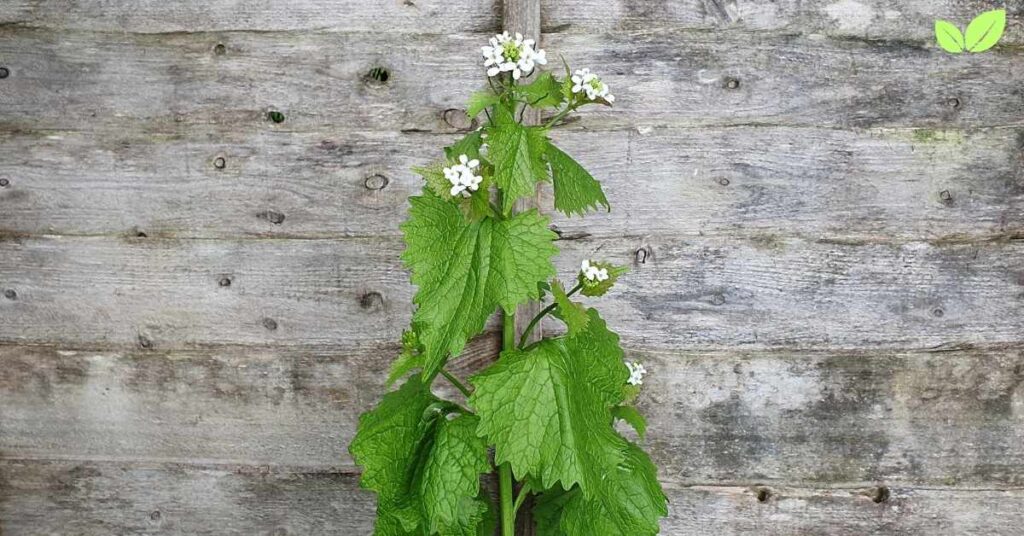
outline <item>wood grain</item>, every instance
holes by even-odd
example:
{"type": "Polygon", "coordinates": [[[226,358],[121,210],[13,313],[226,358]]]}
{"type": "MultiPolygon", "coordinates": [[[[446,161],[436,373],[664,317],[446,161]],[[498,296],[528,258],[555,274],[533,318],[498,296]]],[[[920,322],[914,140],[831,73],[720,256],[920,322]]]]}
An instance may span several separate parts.
{"type": "MultiPolygon", "coordinates": [[[[94,463],[19,461],[0,461],[0,530],[14,535],[73,534],[144,534],[251,535],[321,534],[366,535],[372,531],[373,503],[371,494],[357,490],[354,474],[268,470],[257,467],[154,465],[117,465],[94,463]]],[[[736,534],[853,535],[872,534],[930,535],[1014,535],[1021,524],[1024,498],[1020,490],[889,488],[889,500],[875,504],[876,487],[840,489],[791,487],[772,489],[764,503],[757,500],[761,488],[724,486],[682,486],[669,483],[670,515],[662,524],[662,533],[675,535],[736,534]]]]}
{"type": "MultiPolygon", "coordinates": [[[[75,130],[173,134],[195,124],[219,124],[236,131],[260,129],[320,131],[326,129],[454,131],[443,119],[446,109],[462,109],[471,92],[485,86],[478,48],[488,34],[417,35],[397,40],[387,33],[326,33],[138,34],[70,32],[0,27],[0,59],[12,73],[3,81],[1,129],[26,131],[75,130]],[[375,66],[389,70],[387,82],[366,79],[375,66]],[[285,114],[284,123],[270,124],[267,119],[269,109],[285,114]],[[216,45],[224,44],[224,54],[218,56],[216,45]]],[[[588,112],[583,124],[590,128],[649,126],[708,126],[757,124],[814,127],[971,127],[1024,125],[1024,54],[1012,49],[956,57],[935,47],[891,42],[836,41],[797,36],[733,33],[632,31],[607,35],[555,34],[545,37],[544,45],[553,59],[563,54],[574,66],[592,66],[604,75],[617,99],[615,108],[588,112]]],[[[470,127],[464,116],[453,124],[470,127]]]]}
{"type": "MultiPolygon", "coordinates": [[[[935,352],[866,351],[854,352],[652,352],[627,349],[628,358],[642,361],[650,371],[639,404],[651,427],[645,442],[666,481],[746,485],[868,485],[874,482],[913,486],[1020,486],[1024,481],[1024,426],[1019,417],[1024,398],[1024,347],[1018,344],[996,347],[964,347],[935,352]]],[[[373,406],[386,389],[382,379],[397,346],[392,344],[359,349],[218,347],[184,351],[129,350],[107,351],[28,346],[0,346],[0,364],[6,372],[0,380],[0,458],[112,463],[204,463],[306,468],[319,471],[356,471],[345,448],[353,436],[358,415],[373,406]]],[[[466,378],[486,365],[500,345],[498,330],[471,345],[468,354],[453,365],[456,373],[466,378]]],[[[445,382],[437,382],[444,394],[454,394],[445,382]]]]}
{"type": "MultiPolygon", "coordinates": [[[[201,3],[144,1],[122,4],[88,0],[69,4],[56,0],[7,0],[0,8],[0,24],[68,30],[147,33],[238,31],[367,31],[401,33],[447,33],[496,30],[500,24],[500,3],[487,0],[444,2],[437,0],[391,1],[368,3],[355,0],[305,0],[201,3]]],[[[668,2],[645,0],[562,0],[542,3],[543,33],[586,33],[660,29],[737,30],[791,34],[800,33],[882,40],[934,42],[933,24],[936,17],[950,20],[962,27],[980,12],[993,7],[988,1],[916,0],[895,3],[882,0],[839,1],[833,0],[687,0],[668,2]]],[[[1004,1],[1010,19],[1002,44],[1021,43],[1020,22],[1024,6],[1019,0],[1004,1]]]]}
{"type": "MultiPolygon", "coordinates": [[[[768,2],[753,0],[683,0],[668,2],[645,0],[610,0],[599,2],[588,0],[563,0],[543,3],[544,33],[587,33],[666,29],[695,29],[711,31],[741,30],[768,33],[825,35],[829,37],[934,44],[934,21],[938,18],[949,20],[962,28],[979,13],[997,6],[989,2],[945,0],[915,0],[896,2],[881,0],[778,0],[768,2]]],[[[1023,34],[1012,29],[1021,27],[1024,4],[1019,0],[1010,0],[997,5],[1008,10],[1008,28],[1001,41],[1004,45],[1021,43],[1023,34]]]]}
{"type": "Polygon", "coordinates": [[[442,0],[387,0],[376,2],[356,0],[277,0],[205,2],[166,2],[148,0],[124,3],[87,0],[70,3],[54,0],[9,0],[0,5],[0,25],[104,32],[169,33],[227,32],[243,30],[266,32],[378,32],[396,36],[396,41],[401,34],[484,32],[496,31],[501,21],[497,3],[492,0],[462,0],[453,3],[442,0]]]}
{"type": "MultiPolygon", "coordinates": [[[[590,169],[603,183],[614,210],[581,218],[565,218],[552,211],[550,187],[542,187],[542,205],[564,237],[660,234],[753,237],[778,235],[837,240],[982,240],[1024,233],[1024,129],[847,131],[831,129],[749,127],[698,129],[667,128],[604,132],[576,129],[552,133],[553,140],[590,169]]],[[[127,133],[70,132],[45,136],[22,133],[0,134],[0,175],[10,181],[0,192],[0,233],[19,235],[146,235],[179,238],[291,237],[322,238],[395,236],[407,213],[407,197],[418,193],[424,182],[409,169],[441,157],[440,147],[456,140],[459,134],[222,132],[198,126],[178,136],[150,138],[127,133]],[[216,158],[224,158],[224,169],[215,167],[216,158]],[[276,224],[268,213],[284,218],[276,224]]]]}
{"type": "MultiPolygon", "coordinates": [[[[1017,341],[1024,326],[1023,242],[1019,239],[984,243],[833,243],[768,236],[755,241],[708,238],[647,237],[562,241],[557,266],[564,279],[578,272],[579,258],[603,258],[635,268],[608,297],[595,302],[629,347],[640,349],[790,348],[925,348],[952,343],[996,343],[1017,341]]],[[[147,341],[156,349],[187,348],[205,344],[358,345],[397,341],[410,316],[412,289],[399,262],[401,243],[396,239],[212,241],[141,238],[41,238],[0,241],[0,285],[16,292],[18,298],[0,300],[0,342],[135,347],[147,341]]]]}

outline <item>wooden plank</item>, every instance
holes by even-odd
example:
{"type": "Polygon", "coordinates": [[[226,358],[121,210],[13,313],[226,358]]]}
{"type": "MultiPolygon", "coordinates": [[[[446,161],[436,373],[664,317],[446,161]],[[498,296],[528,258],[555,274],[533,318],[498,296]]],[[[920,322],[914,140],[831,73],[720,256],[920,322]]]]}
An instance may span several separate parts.
{"type": "MultiPolygon", "coordinates": [[[[158,466],[114,466],[106,464],[67,462],[0,461],[0,529],[6,534],[193,534],[197,535],[254,534],[327,534],[364,535],[372,532],[373,495],[356,489],[356,477],[350,474],[264,471],[248,467],[158,466]]],[[[669,485],[670,515],[662,524],[662,534],[683,535],[720,534],[835,535],[890,534],[913,535],[1015,535],[1024,519],[1024,494],[1019,490],[889,488],[889,500],[877,504],[872,500],[876,488],[775,488],[765,502],[758,502],[758,489],[746,487],[669,485]]]]}
{"type": "Polygon", "coordinates": [[[499,26],[498,10],[493,0],[462,0],[455,2],[440,0],[393,0],[378,2],[367,2],[360,0],[279,0],[207,2],[165,2],[149,0],[126,3],[86,0],[72,3],[50,0],[6,0],[0,7],[0,26],[42,27],[63,30],[85,30],[110,32],[171,33],[223,32],[243,30],[268,31],[336,32],[340,31],[422,33],[492,32],[499,26]]]}
{"type": "Polygon", "coordinates": [[[1024,96],[1010,86],[1024,84],[1024,54],[1015,48],[987,55],[951,55],[932,45],[851,40],[835,41],[811,37],[773,37],[725,32],[660,32],[634,31],[609,34],[554,34],[546,37],[546,47],[567,57],[573,66],[589,66],[601,75],[616,98],[614,108],[592,107],[582,125],[593,128],[628,127],[639,125],[685,125],[761,124],[862,128],[892,126],[973,126],[1024,125],[1024,96]]]}
{"type": "MultiPolygon", "coordinates": [[[[488,34],[410,35],[363,33],[322,33],[141,34],[61,32],[0,27],[0,60],[11,72],[2,82],[3,129],[33,131],[179,132],[190,125],[215,123],[233,129],[307,130],[340,129],[453,131],[444,120],[445,110],[462,108],[471,92],[486,86],[478,48],[488,34]],[[374,66],[389,69],[387,83],[366,80],[374,66]],[[283,112],[286,121],[275,125],[266,119],[270,108],[283,112]],[[224,54],[217,55],[217,44],[225,44],[224,54]]],[[[1017,90],[1024,82],[1024,55],[1015,50],[961,56],[910,44],[823,40],[810,37],[773,36],[735,32],[624,32],[606,35],[552,34],[544,45],[553,58],[563,54],[575,66],[590,66],[604,74],[617,98],[615,109],[588,112],[587,128],[760,124],[825,127],[945,126],[962,127],[1024,125],[1024,97],[1017,90]]],[[[449,120],[458,126],[470,126],[464,117],[449,120]]]]}
{"type": "MultiPolygon", "coordinates": [[[[1024,167],[1021,163],[1024,138],[1016,129],[847,131],[830,129],[733,127],[725,128],[594,132],[578,130],[556,131],[551,137],[603,181],[614,210],[581,218],[563,218],[551,210],[550,188],[543,188],[544,205],[565,237],[603,237],[653,234],[764,237],[779,235],[836,240],[919,239],[979,239],[1024,233],[1024,167]]],[[[325,238],[395,236],[407,212],[406,198],[422,189],[422,180],[409,169],[441,157],[440,147],[455,140],[459,134],[224,132],[199,127],[177,136],[146,137],[133,132],[100,134],[71,132],[41,136],[29,133],[0,134],[0,176],[9,180],[0,191],[0,234],[135,235],[190,238],[273,237],[325,238]],[[283,218],[276,223],[267,216],[271,211],[283,218]],[[224,158],[224,169],[215,167],[216,158],[224,158]]]]}
{"type": "MultiPolygon", "coordinates": [[[[651,425],[645,442],[665,480],[679,482],[786,485],[799,482],[819,485],[883,482],[904,485],[949,486],[1024,485],[1024,425],[1018,415],[1024,392],[1024,347],[1020,343],[1003,347],[963,348],[939,352],[801,352],[650,352],[627,349],[627,359],[642,361],[650,371],[639,404],[651,425]]],[[[76,351],[34,346],[0,346],[0,400],[0,458],[89,460],[113,463],[204,463],[315,467],[321,470],[353,470],[347,450],[360,413],[374,406],[387,389],[382,383],[398,345],[385,344],[365,349],[221,347],[187,351],[76,351]]],[[[452,369],[463,378],[483,368],[499,350],[499,330],[473,344],[452,369]]],[[[455,396],[445,381],[436,384],[447,396],[455,396]]]]}
{"type": "Polygon", "coordinates": [[[356,474],[306,471],[299,468],[291,472],[269,472],[260,466],[236,467],[175,465],[135,465],[81,462],[0,460],[0,533],[15,535],[72,534],[86,536],[118,534],[263,535],[345,534],[364,535],[373,532],[374,496],[358,489],[356,474]]]}
{"type": "MultiPolygon", "coordinates": [[[[1024,242],[1018,239],[983,243],[870,242],[848,243],[809,241],[773,236],[750,241],[708,237],[690,239],[650,236],[564,241],[557,264],[563,278],[574,277],[581,258],[603,258],[635,268],[601,304],[602,311],[629,346],[636,349],[795,348],[924,348],[951,343],[1018,342],[1024,322],[1022,263],[1024,242]]],[[[16,293],[15,299],[0,299],[0,343],[50,343],[80,347],[133,347],[145,343],[156,349],[188,348],[206,344],[359,345],[396,341],[409,320],[413,290],[398,260],[402,246],[398,239],[300,240],[179,240],[57,237],[0,241],[0,285],[16,293]]]]}
{"type": "MultiPolygon", "coordinates": [[[[11,76],[1,81],[0,103],[4,110],[0,130],[15,131],[78,130],[134,133],[144,136],[177,135],[191,125],[219,124],[231,131],[324,129],[456,131],[445,122],[445,110],[462,107],[471,92],[486,86],[479,46],[488,34],[408,35],[368,33],[307,33],[285,34],[243,32],[226,34],[184,33],[144,35],[59,32],[0,26],[0,63],[9,69],[11,76]],[[285,119],[277,124],[268,118],[268,111],[280,111],[285,119]],[[376,67],[386,70],[386,75],[371,73],[376,67]]],[[[456,120],[458,126],[470,126],[464,114],[456,120]]]]}
{"type": "MultiPolygon", "coordinates": [[[[589,0],[562,0],[543,3],[544,33],[589,33],[634,30],[644,31],[681,28],[719,31],[730,29],[793,34],[819,34],[834,37],[908,42],[934,43],[934,19],[947,19],[962,28],[976,15],[995,6],[991,3],[950,0],[917,0],[898,2],[882,0],[777,0],[769,2],[754,0],[680,0],[669,2],[650,0],[611,0],[596,2],[589,0]]],[[[1011,29],[1021,27],[1024,4],[1019,0],[1010,0],[998,6],[1008,10],[1008,28],[1001,41],[1005,44],[1021,44],[1024,35],[1011,29]]]]}
{"type": "MultiPolygon", "coordinates": [[[[59,29],[154,33],[243,30],[274,31],[358,31],[427,33],[486,32],[499,28],[498,2],[483,0],[444,2],[437,0],[394,1],[368,3],[355,0],[296,0],[252,3],[224,2],[205,3],[144,1],[126,4],[87,0],[70,4],[56,0],[7,0],[0,8],[0,24],[59,29]]],[[[821,34],[830,36],[932,42],[935,18],[952,20],[961,27],[991,4],[950,0],[918,0],[895,3],[882,0],[778,0],[771,2],[752,0],[686,0],[667,2],[648,0],[563,0],[542,3],[543,32],[548,33],[577,33],[626,30],[683,29],[710,30],[738,29],[762,32],[821,34]]],[[[1010,21],[1001,43],[1018,45],[1024,37],[1020,29],[1021,0],[1005,1],[1010,21]]]]}

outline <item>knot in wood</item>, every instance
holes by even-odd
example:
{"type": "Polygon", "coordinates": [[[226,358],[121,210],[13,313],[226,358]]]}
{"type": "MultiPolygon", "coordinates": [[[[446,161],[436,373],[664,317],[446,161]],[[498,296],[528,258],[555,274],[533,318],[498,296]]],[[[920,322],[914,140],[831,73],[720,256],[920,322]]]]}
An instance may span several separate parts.
{"type": "Polygon", "coordinates": [[[474,125],[474,121],[468,117],[464,110],[452,108],[448,108],[442,113],[442,117],[445,123],[451,127],[461,131],[464,131],[472,129],[474,125]]]}
{"type": "Polygon", "coordinates": [[[388,186],[389,180],[386,176],[379,174],[374,174],[365,178],[364,183],[365,189],[378,191],[382,190],[388,186]]]}
{"type": "Polygon", "coordinates": [[[223,157],[216,157],[214,160],[213,164],[215,168],[221,170],[225,169],[226,165],[226,159],[223,157]]]}
{"type": "Polygon", "coordinates": [[[10,183],[9,179],[5,178],[0,178],[0,187],[7,187],[11,184],[10,183]]]}
{"type": "Polygon", "coordinates": [[[257,214],[258,217],[266,220],[273,224],[278,225],[282,223],[285,219],[285,215],[279,212],[271,210],[267,210],[269,211],[264,211],[257,214]]]}
{"type": "Polygon", "coordinates": [[[5,79],[9,77],[10,73],[9,69],[5,67],[0,67],[0,79],[5,79]]]}
{"type": "Polygon", "coordinates": [[[380,308],[384,302],[383,296],[378,292],[372,291],[363,295],[360,299],[360,307],[367,310],[380,308]]]}
{"type": "Polygon", "coordinates": [[[262,324],[268,331],[275,331],[278,327],[278,323],[274,319],[270,318],[265,318],[262,320],[262,324]]]}
{"type": "Polygon", "coordinates": [[[3,293],[4,297],[9,300],[16,300],[17,298],[17,292],[13,289],[6,289],[3,293]]]}
{"type": "Polygon", "coordinates": [[[736,78],[730,77],[725,78],[724,87],[732,90],[738,89],[740,86],[740,81],[736,78]]]}

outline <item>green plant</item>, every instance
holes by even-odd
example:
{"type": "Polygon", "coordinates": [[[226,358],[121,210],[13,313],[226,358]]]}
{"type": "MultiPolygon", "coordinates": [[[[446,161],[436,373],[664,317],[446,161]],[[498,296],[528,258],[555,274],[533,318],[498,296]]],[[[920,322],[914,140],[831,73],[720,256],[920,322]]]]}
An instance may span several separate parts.
{"type": "Polygon", "coordinates": [[[531,495],[538,535],[637,536],[657,534],[659,519],[667,514],[667,503],[648,455],[616,431],[616,419],[631,424],[642,438],[646,425],[634,404],[645,369],[638,363],[624,363],[618,337],[595,310],[570,299],[577,294],[589,297],[603,296],[626,270],[611,264],[584,260],[570,290],[557,279],[551,259],[558,251],[548,218],[534,210],[516,213],[515,200],[534,194],[537,182],[552,180],[555,208],[570,216],[610,205],[597,179],[547,138],[549,128],[583,105],[612,103],[614,99],[601,79],[584,69],[561,79],[545,71],[528,84],[518,82],[547,59],[530,41],[504,33],[483,48],[490,89],[472,95],[466,113],[485,117],[487,125],[445,148],[445,160],[416,170],[427,183],[420,195],[411,198],[410,218],[401,226],[407,247],[402,257],[418,290],[410,329],[403,334],[401,354],[392,365],[389,384],[419,370],[360,418],[358,431],[349,448],[354,460],[363,467],[361,485],[378,493],[376,535],[490,535],[499,522],[503,536],[513,536],[516,513],[531,495]],[[469,339],[483,332],[486,322],[499,306],[503,311],[503,348],[499,360],[464,383],[445,368],[449,358],[459,355],[469,339]],[[513,314],[521,302],[551,299],[517,339],[513,314]],[[566,334],[529,343],[531,331],[549,313],[565,324],[566,334]],[[446,378],[463,395],[460,400],[444,400],[430,389],[438,374],[446,378]],[[527,107],[554,112],[544,126],[523,125],[520,118],[527,107]],[[498,469],[498,506],[481,485],[481,477],[498,469]]]}

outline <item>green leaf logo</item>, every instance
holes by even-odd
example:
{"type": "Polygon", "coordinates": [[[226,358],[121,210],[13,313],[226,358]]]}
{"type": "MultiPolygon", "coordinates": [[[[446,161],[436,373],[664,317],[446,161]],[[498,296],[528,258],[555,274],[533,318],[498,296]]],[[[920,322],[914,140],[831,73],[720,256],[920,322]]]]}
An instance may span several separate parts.
{"type": "Polygon", "coordinates": [[[966,30],[966,48],[971,52],[981,52],[992,48],[998,41],[1001,37],[1004,31],[1006,22],[1006,11],[1002,9],[984,12],[971,21],[966,30]]]}
{"type": "Polygon", "coordinates": [[[942,20],[936,20],[935,25],[935,33],[938,44],[946,51],[955,54],[959,54],[965,50],[964,37],[958,28],[950,22],[942,20]]]}
{"type": "Polygon", "coordinates": [[[935,32],[937,43],[946,51],[957,55],[965,51],[974,53],[986,51],[994,46],[1000,39],[1005,29],[1006,19],[1006,12],[1002,9],[986,11],[974,18],[969,24],[966,31],[966,35],[961,32],[958,27],[948,21],[940,20],[935,20],[935,32]]]}

